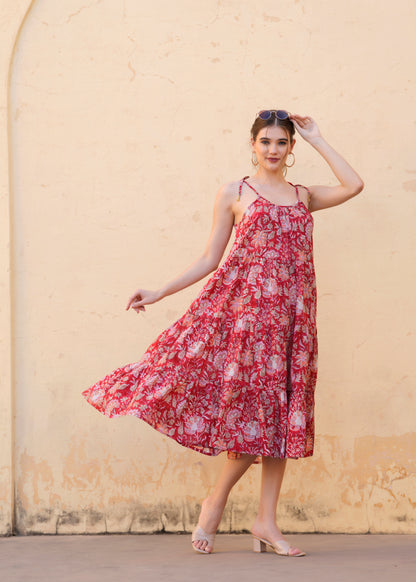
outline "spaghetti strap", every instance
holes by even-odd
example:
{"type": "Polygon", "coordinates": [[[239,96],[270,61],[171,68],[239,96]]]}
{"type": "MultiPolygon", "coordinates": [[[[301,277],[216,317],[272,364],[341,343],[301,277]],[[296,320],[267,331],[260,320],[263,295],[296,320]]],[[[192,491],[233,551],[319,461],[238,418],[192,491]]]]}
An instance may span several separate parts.
{"type": "Polygon", "coordinates": [[[265,198],[259,194],[255,188],[249,184],[246,180],[249,176],[245,176],[242,180],[241,185],[241,187],[244,182],[247,186],[248,186],[255,192],[258,197],[263,198],[265,198]]]}
{"type": "Polygon", "coordinates": [[[240,200],[242,187],[244,182],[246,183],[246,184],[250,186],[247,182],[245,182],[246,178],[250,177],[249,176],[245,176],[240,182],[239,190],[239,194],[237,200],[240,200]]]}
{"type": "MultiPolygon", "coordinates": [[[[298,191],[297,186],[301,186],[302,187],[307,191],[308,195],[308,202],[307,206],[309,209],[309,206],[311,198],[311,193],[309,189],[305,186],[301,184],[297,184],[296,186],[297,196],[298,194],[298,191]]],[[[298,196],[298,200],[299,200],[299,196],[298,196]]]]}
{"type": "Polygon", "coordinates": [[[311,196],[310,190],[305,186],[301,184],[297,184],[297,186],[301,186],[302,187],[308,192],[309,196],[311,196]]]}
{"type": "Polygon", "coordinates": [[[288,182],[288,183],[295,187],[296,191],[297,201],[299,202],[300,199],[299,198],[298,185],[295,185],[289,181],[288,182]]]}

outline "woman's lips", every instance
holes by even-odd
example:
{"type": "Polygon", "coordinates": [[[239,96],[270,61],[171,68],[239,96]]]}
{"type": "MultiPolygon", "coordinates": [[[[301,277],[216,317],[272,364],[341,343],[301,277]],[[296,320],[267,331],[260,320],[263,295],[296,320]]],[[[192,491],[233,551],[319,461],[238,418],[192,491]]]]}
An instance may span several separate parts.
{"type": "Polygon", "coordinates": [[[272,162],[276,162],[280,160],[277,158],[273,158],[269,157],[268,160],[272,162]]]}

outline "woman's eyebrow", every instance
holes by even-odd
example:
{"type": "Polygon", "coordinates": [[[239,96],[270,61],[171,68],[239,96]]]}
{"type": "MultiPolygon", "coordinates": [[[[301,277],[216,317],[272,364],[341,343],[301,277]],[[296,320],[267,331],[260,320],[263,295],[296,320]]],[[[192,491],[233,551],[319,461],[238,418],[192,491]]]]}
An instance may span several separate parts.
{"type": "MultiPolygon", "coordinates": [[[[287,143],[288,139],[286,138],[279,138],[275,140],[278,141],[286,141],[287,143]]],[[[271,139],[267,137],[264,137],[260,138],[260,140],[269,140],[271,139]]]]}

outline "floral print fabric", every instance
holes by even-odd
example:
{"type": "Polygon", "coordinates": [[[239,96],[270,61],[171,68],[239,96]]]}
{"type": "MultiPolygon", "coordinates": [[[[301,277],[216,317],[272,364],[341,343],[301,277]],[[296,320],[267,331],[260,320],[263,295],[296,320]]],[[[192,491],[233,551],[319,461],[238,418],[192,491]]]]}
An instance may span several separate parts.
{"type": "MultiPolygon", "coordinates": [[[[307,457],[313,455],[314,437],[314,395],[317,372],[316,290],[312,240],[313,218],[299,197],[296,185],[297,203],[289,206],[278,206],[259,194],[246,210],[241,220],[235,227],[235,240],[225,261],[213,274],[183,316],[163,331],[149,347],[139,361],[119,368],[83,392],[85,399],[100,412],[110,418],[125,415],[136,416],[182,445],[208,455],[215,455],[227,450],[231,459],[243,453],[280,458],[307,457]]],[[[250,186],[244,177],[240,184],[250,186]]]]}

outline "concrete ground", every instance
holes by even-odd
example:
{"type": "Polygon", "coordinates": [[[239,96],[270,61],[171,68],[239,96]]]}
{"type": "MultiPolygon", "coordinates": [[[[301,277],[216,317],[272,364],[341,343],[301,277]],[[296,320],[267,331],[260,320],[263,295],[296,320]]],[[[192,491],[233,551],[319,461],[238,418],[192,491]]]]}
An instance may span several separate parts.
{"type": "Polygon", "coordinates": [[[266,582],[280,580],[287,582],[367,582],[416,581],[416,535],[328,535],[324,534],[288,535],[287,539],[309,553],[306,557],[291,558],[279,556],[270,551],[260,554],[252,552],[251,536],[243,534],[237,535],[217,535],[214,553],[205,555],[194,552],[190,544],[190,535],[165,534],[157,535],[97,535],[21,536],[0,538],[0,582],[28,581],[91,582],[106,582],[189,581],[266,582]]]}

